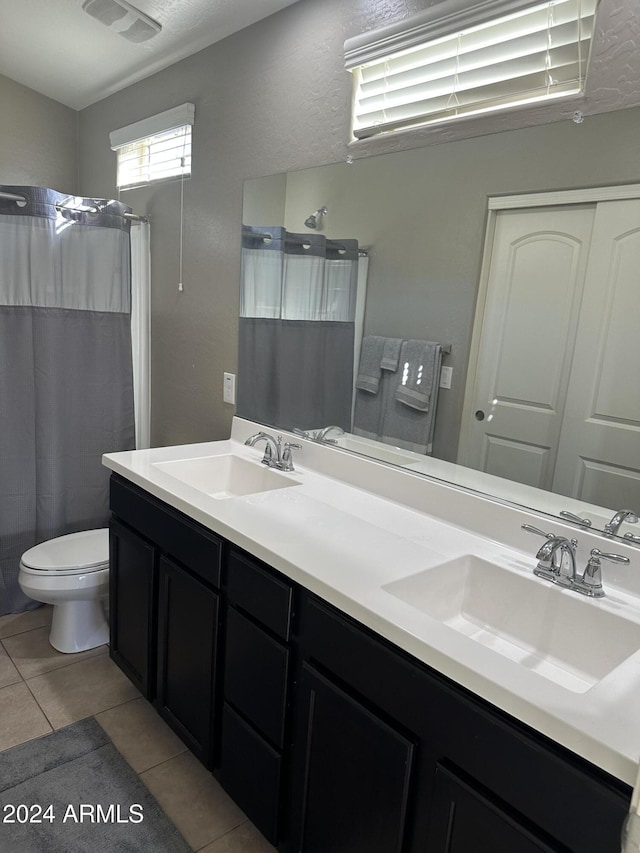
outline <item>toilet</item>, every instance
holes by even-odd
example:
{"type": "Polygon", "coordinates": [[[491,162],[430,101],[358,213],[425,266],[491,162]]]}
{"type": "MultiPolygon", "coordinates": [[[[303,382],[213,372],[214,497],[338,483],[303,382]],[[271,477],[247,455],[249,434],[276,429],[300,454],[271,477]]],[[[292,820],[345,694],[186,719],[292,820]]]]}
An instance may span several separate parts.
{"type": "Polygon", "coordinates": [[[109,642],[109,630],[104,608],[109,587],[109,546],[108,527],[61,536],[41,543],[26,551],[21,558],[18,580],[22,591],[34,600],[53,605],[53,613],[49,641],[54,648],[63,653],[74,653],[94,648],[109,642]]]}

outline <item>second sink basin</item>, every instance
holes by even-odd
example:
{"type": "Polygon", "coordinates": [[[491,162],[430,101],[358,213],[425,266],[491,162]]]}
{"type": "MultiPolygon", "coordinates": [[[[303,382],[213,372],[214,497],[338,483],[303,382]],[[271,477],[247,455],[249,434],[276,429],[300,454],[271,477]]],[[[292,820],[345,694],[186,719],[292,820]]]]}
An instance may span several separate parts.
{"type": "Polygon", "coordinates": [[[155,468],[216,499],[224,499],[242,496],[299,485],[299,481],[266,466],[257,461],[248,460],[233,454],[212,456],[153,463],[155,468]]]}
{"type": "Polygon", "coordinates": [[[573,692],[584,694],[640,648],[640,625],[572,592],[562,592],[557,586],[501,567],[474,555],[466,555],[383,586],[384,590],[451,628],[573,692]]]}

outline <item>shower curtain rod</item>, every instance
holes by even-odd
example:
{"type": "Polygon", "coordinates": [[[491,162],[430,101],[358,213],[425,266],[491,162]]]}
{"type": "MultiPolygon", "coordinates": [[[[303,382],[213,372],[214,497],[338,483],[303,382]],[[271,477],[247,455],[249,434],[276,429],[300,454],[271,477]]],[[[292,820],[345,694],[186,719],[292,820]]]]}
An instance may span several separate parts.
{"type": "MultiPolygon", "coordinates": [[[[27,199],[23,196],[16,194],[0,191],[0,199],[11,201],[19,202],[27,203],[27,199]]],[[[124,218],[133,222],[148,222],[149,220],[147,216],[124,212],[123,217],[124,218]]],[[[60,205],[56,205],[56,209],[61,210],[81,210],[78,208],[74,208],[60,205]]],[[[81,211],[90,213],[99,214],[99,210],[94,208],[94,209],[87,211],[81,211]]]]}

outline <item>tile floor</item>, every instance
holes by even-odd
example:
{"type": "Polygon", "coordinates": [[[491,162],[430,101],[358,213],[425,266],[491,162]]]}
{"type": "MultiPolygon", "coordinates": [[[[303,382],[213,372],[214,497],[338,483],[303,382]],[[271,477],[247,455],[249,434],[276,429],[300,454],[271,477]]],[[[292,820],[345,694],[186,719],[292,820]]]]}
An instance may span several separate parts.
{"type": "Polygon", "coordinates": [[[47,606],[26,613],[0,617],[0,752],[14,746],[92,715],[104,728],[117,748],[149,789],[194,851],[202,853],[275,853],[274,848],[268,844],[214,779],[192,755],[109,658],[107,646],[79,654],[67,655],[56,652],[48,643],[51,608],[47,606]]]}

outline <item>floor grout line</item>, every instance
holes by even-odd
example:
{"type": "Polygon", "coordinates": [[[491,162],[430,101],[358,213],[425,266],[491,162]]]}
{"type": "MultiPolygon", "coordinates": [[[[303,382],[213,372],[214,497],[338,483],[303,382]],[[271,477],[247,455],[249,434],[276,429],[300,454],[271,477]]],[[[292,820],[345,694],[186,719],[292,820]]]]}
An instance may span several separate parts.
{"type": "Polygon", "coordinates": [[[38,707],[44,716],[47,722],[51,726],[52,732],[56,730],[52,722],[44,708],[42,707],[30,686],[27,680],[24,680],[25,685],[31,694],[38,707]]]}
{"type": "Polygon", "coordinates": [[[193,853],[198,853],[203,850],[211,844],[224,838],[230,835],[243,826],[249,823],[249,819],[247,818],[240,823],[226,831],[220,835],[210,840],[200,847],[196,848],[193,853]]]}
{"type": "MultiPolygon", "coordinates": [[[[109,653],[108,651],[91,655],[80,660],[72,660],[67,663],[63,663],[43,672],[24,678],[25,681],[31,680],[56,671],[62,670],[75,665],[92,659],[101,657],[109,653]]],[[[16,667],[16,669],[19,669],[13,658],[12,661],[16,667]]]]}

